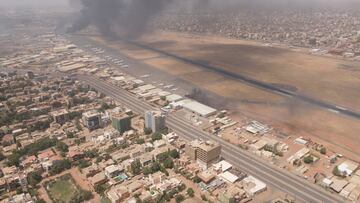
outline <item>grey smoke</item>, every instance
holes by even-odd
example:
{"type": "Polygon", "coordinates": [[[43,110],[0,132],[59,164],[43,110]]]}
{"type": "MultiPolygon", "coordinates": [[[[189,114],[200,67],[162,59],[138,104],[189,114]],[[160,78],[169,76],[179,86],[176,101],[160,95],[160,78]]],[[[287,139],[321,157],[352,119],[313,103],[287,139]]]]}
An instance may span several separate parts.
{"type": "Polygon", "coordinates": [[[70,0],[76,5],[78,4],[82,7],[78,18],[68,30],[71,33],[79,31],[91,25],[96,26],[102,35],[114,37],[118,36],[135,38],[142,35],[147,29],[149,23],[155,16],[163,11],[167,8],[172,9],[176,9],[183,13],[196,12],[200,10],[211,13],[229,9],[237,11],[242,8],[251,8],[257,10],[264,8],[270,9],[301,8],[305,9],[322,8],[332,6],[337,8],[341,6],[348,7],[353,7],[360,4],[358,0],[70,0]]]}
{"type": "Polygon", "coordinates": [[[79,31],[91,25],[96,26],[102,35],[113,37],[121,35],[121,36],[132,37],[132,38],[140,36],[147,30],[147,26],[151,19],[166,8],[171,6],[175,6],[179,4],[183,5],[187,5],[190,7],[197,7],[208,4],[208,0],[187,0],[181,1],[177,0],[76,0],[80,1],[82,8],[78,18],[68,30],[71,33],[79,31]]]}
{"type": "Polygon", "coordinates": [[[82,5],[81,14],[68,31],[71,32],[75,32],[83,29],[91,25],[94,25],[104,35],[113,37],[119,35],[131,37],[136,37],[141,35],[146,29],[148,22],[155,15],[163,10],[166,6],[172,2],[172,0],[81,0],[82,5]]]}

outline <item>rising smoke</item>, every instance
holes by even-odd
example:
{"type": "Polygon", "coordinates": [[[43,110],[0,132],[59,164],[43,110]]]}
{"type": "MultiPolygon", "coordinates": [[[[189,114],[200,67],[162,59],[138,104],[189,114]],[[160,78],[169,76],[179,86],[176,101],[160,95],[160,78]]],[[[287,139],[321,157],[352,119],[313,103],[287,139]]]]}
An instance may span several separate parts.
{"type": "Polygon", "coordinates": [[[161,12],[166,8],[171,6],[186,5],[193,8],[206,5],[208,4],[209,0],[182,0],[184,1],[174,0],[74,0],[75,4],[80,3],[82,7],[78,18],[68,30],[71,33],[79,31],[91,25],[95,26],[100,32],[102,34],[109,37],[115,37],[119,36],[126,37],[135,38],[142,35],[146,30],[148,24],[154,16],[161,12]]]}
{"type": "Polygon", "coordinates": [[[204,9],[208,12],[224,11],[224,9],[230,9],[239,11],[240,8],[250,8],[258,10],[264,8],[271,9],[306,8],[304,9],[322,8],[332,6],[337,8],[342,6],[353,7],[360,4],[358,0],[70,0],[71,4],[75,5],[79,4],[81,8],[79,16],[68,30],[71,33],[79,31],[91,25],[97,27],[101,34],[110,37],[118,37],[118,36],[134,38],[140,36],[147,30],[149,22],[158,14],[168,8],[174,8],[180,10],[183,14],[187,11],[191,12],[195,10],[204,9]]]}

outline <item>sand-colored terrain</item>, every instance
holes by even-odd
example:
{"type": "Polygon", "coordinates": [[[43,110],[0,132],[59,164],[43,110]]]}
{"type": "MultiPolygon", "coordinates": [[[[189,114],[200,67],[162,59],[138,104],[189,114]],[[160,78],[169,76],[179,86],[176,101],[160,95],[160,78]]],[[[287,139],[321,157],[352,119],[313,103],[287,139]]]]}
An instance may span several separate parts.
{"type": "MultiPolygon", "coordinates": [[[[259,43],[205,36],[200,37],[174,33],[156,33],[145,36],[139,41],[143,44],[183,57],[206,63],[265,82],[321,100],[360,112],[360,63],[341,60],[334,58],[314,56],[301,52],[292,51],[282,48],[265,47],[259,43]]],[[[219,104],[218,108],[227,108],[233,112],[235,116],[242,115],[269,123],[284,130],[294,136],[303,136],[310,137],[316,141],[329,145],[332,149],[356,159],[360,159],[360,135],[360,121],[325,110],[315,106],[254,87],[220,74],[195,65],[185,63],[174,58],[121,41],[109,41],[93,36],[89,39],[118,50],[129,57],[140,60],[154,68],[215,94],[220,98],[232,101],[225,104],[219,104]]]]}

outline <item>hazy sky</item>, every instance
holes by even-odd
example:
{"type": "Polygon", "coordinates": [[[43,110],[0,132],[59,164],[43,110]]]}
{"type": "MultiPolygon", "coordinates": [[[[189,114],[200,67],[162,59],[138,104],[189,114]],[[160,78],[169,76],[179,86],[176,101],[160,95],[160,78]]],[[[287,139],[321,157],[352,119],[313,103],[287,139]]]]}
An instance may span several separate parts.
{"type": "Polygon", "coordinates": [[[0,7],[30,7],[28,6],[35,7],[44,7],[63,6],[68,6],[68,0],[0,0],[0,7]]]}
{"type": "MultiPolygon", "coordinates": [[[[241,5],[245,5],[249,3],[253,5],[262,6],[268,7],[266,6],[274,7],[286,5],[299,6],[314,6],[316,5],[321,7],[332,6],[338,6],[343,7],[341,6],[351,7],[355,5],[360,5],[360,0],[202,0],[210,2],[214,5],[224,6],[241,5]]],[[[9,7],[7,6],[14,7],[29,7],[27,6],[36,7],[48,7],[69,6],[69,1],[75,2],[80,0],[0,0],[0,7],[9,7]]],[[[172,2],[194,2],[200,0],[172,0],[172,2]]],[[[147,0],[150,2],[153,0],[147,0]]],[[[109,0],[102,0],[107,1],[109,0]]]]}

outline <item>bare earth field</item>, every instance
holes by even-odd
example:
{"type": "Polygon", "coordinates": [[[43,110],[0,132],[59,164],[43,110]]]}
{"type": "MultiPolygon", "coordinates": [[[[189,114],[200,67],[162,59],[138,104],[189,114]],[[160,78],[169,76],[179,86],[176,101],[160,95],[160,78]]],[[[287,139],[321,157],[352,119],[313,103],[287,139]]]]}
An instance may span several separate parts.
{"type": "MultiPolygon", "coordinates": [[[[280,88],[295,92],[349,109],[360,112],[360,63],[327,57],[313,56],[302,52],[264,46],[259,43],[208,36],[196,36],[173,33],[152,33],[137,41],[143,44],[183,57],[219,67],[225,70],[241,74],[254,79],[275,85],[280,88]]],[[[234,116],[244,116],[271,124],[286,133],[294,137],[301,136],[308,137],[356,160],[360,160],[360,120],[340,115],[304,102],[280,95],[251,86],[213,71],[178,60],[174,58],[121,41],[108,41],[93,35],[90,39],[117,50],[128,57],[139,60],[155,69],[180,79],[194,86],[199,87],[215,95],[210,99],[222,101],[214,103],[214,107],[221,109],[225,108],[230,110],[234,116]]]]}

